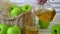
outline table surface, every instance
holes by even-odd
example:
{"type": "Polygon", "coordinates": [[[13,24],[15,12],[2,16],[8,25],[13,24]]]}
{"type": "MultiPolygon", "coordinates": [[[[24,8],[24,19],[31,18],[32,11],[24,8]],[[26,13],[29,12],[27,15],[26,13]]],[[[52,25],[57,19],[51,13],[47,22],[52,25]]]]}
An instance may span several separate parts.
{"type": "Polygon", "coordinates": [[[47,30],[50,30],[48,29],[43,29],[45,30],[40,29],[39,34],[51,34],[51,32],[47,30]]]}

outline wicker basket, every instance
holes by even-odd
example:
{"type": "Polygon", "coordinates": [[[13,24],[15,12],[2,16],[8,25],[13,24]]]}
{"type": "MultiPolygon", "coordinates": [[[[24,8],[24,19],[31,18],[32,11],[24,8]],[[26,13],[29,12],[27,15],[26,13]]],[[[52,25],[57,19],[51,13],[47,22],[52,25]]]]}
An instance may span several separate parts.
{"type": "MultiPolygon", "coordinates": [[[[9,0],[1,0],[0,3],[0,8],[1,6],[0,10],[1,8],[0,13],[0,23],[5,23],[9,25],[11,25],[18,24],[21,28],[23,25],[22,26],[23,22],[22,24],[22,18],[20,18],[21,16],[21,14],[17,16],[12,18],[10,17],[9,16],[9,11],[11,6],[11,2],[10,4],[9,0]],[[3,3],[2,4],[2,2],[3,2],[3,3]]],[[[12,4],[13,4],[13,3],[12,2],[12,4]]]]}

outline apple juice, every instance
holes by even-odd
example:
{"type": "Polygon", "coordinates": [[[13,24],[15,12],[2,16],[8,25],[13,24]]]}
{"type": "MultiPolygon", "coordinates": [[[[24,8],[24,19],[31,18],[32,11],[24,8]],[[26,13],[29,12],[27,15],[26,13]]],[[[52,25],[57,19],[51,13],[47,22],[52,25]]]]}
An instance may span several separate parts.
{"type": "Polygon", "coordinates": [[[47,21],[52,21],[56,13],[57,12],[53,9],[48,9],[50,10],[38,10],[34,13],[38,16],[38,18],[46,22],[47,21]]]}
{"type": "Polygon", "coordinates": [[[25,13],[24,13],[22,17],[24,18],[22,19],[23,25],[23,34],[38,34],[38,27],[35,21],[35,17],[34,12],[30,11],[25,13]]]}
{"type": "Polygon", "coordinates": [[[49,9],[45,10],[41,9],[42,10],[38,10],[34,13],[38,16],[39,20],[39,22],[38,20],[40,27],[40,28],[45,29],[46,27],[47,29],[50,23],[53,19],[56,13],[57,12],[53,9],[49,9]]]}
{"type": "Polygon", "coordinates": [[[25,30],[25,34],[38,34],[38,29],[32,26],[27,28],[26,26],[25,30]]]}
{"type": "Polygon", "coordinates": [[[31,26],[32,22],[33,24],[34,18],[34,17],[31,11],[30,12],[26,12],[28,13],[23,14],[23,23],[27,25],[31,26]]]}

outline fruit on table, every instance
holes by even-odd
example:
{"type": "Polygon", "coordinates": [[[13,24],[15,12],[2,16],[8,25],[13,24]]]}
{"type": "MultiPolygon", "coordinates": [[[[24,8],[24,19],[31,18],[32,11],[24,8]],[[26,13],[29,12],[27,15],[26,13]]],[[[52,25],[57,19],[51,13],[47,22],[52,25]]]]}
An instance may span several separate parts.
{"type": "Polygon", "coordinates": [[[0,34],[7,34],[7,29],[8,31],[9,26],[5,24],[0,24],[0,34]]]}
{"type": "Polygon", "coordinates": [[[22,11],[24,11],[24,12],[32,10],[32,6],[28,4],[27,4],[23,6],[22,7],[22,11]]]}
{"type": "Polygon", "coordinates": [[[12,9],[16,7],[20,8],[18,5],[14,4],[12,4],[11,9],[12,9]]]}
{"type": "Polygon", "coordinates": [[[56,25],[52,26],[51,30],[51,34],[60,34],[60,24],[54,24],[56,25]]]}
{"type": "Polygon", "coordinates": [[[15,25],[10,27],[9,27],[7,31],[7,34],[21,34],[21,28],[18,27],[20,26],[15,25]]]}
{"type": "Polygon", "coordinates": [[[22,13],[20,8],[16,7],[12,9],[9,14],[10,17],[14,17],[17,16],[22,13]]]}
{"type": "Polygon", "coordinates": [[[39,24],[42,29],[44,29],[48,28],[48,27],[50,23],[50,21],[46,22],[43,21],[39,19],[39,24]]]}

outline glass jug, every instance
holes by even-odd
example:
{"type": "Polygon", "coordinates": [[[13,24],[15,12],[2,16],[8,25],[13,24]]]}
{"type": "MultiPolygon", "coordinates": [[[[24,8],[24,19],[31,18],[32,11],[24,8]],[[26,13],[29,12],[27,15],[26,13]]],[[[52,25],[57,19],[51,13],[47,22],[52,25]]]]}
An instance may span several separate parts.
{"type": "Polygon", "coordinates": [[[40,27],[44,29],[44,28],[48,28],[48,27],[50,23],[53,19],[56,14],[56,11],[55,10],[51,5],[49,0],[38,0],[37,5],[35,8],[35,15],[37,15],[39,19],[39,23],[40,27]]]}
{"type": "Polygon", "coordinates": [[[23,34],[38,34],[39,31],[38,28],[37,22],[35,22],[36,19],[34,18],[36,18],[34,14],[34,10],[30,10],[32,11],[29,11],[25,13],[24,13],[22,17],[23,17],[22,21],[23,25],[23,34]]]}

